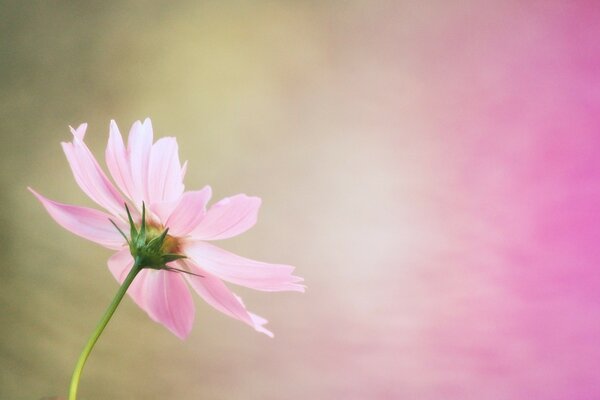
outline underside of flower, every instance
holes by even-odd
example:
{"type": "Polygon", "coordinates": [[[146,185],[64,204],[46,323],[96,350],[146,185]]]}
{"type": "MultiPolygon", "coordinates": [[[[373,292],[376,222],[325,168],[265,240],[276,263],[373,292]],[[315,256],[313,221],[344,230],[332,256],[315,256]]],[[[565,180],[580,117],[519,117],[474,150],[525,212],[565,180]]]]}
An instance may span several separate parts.
{"type": "Polygon", "coordinates": [[[139,230],[136,226],[126,203],[125,206],[130,226],[130,238],[111,220],[116,229],[120,232],[127,242],[129,246],[131,254],[139,268],[161,269],[184,272],[166,265],[168,263],[179,259],[186,258],[186,256],[178,253],[179,247],[178,241],[175,237],[168,235],[169,229],[146,223],[145,203],[142,203],[142,215],[139,230]]]}
{"type": "Polygon", "coordinates": [[[66,229],[116,252],[107,260],[108,268],[119,283],[123,285],[132,270],[138,272],[126,293],[155,321],[163,325],[182,340],[189,335],[193,325],[195,310],[191,289],[217,310],[252,327],[257,331],[272,337],[272,333],[264,326],[267,320],[247,310],[241,299],[227,285],[232,284],[262,291],[304,291],[303,279],[293,275],[294,266],[256,261],[224,250],[210,242],[235,237],[247,231],[256,223],[261,201],[258,197],[239,194],[221,199],[207,208],[212,192],[210,185],[198,190],[186,191],[183,182],[187,164],[179,161],[177,141],[172,137],[163,137],[153,143],[153,131],[150,119],[133,123],[126,145],[115,122],[111,121],[108,143],[105,151],[106,163],[114,183],[106,175],[84,141],[87,125],[83,124],[72,130],[73,140],[62,144],[75,180],[87,196],[105,211],[57,202],[46,198],[30,188],[56,222],[66,229]]]}

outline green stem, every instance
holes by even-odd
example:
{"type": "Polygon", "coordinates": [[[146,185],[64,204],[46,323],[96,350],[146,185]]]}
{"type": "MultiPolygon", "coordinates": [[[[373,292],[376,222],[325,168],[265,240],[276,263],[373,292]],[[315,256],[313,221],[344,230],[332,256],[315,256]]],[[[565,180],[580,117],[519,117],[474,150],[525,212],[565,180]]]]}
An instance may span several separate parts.
{"type": "Polygon", "coordinates": [[[80,378],[83,368],[95,344],[105,328],[134,279],[141,270],[137,259],[132,268],[117,292],[114,298],[102,317],[93,333],[89,339],[80,356],[75,367],[71,380],[69,392],[69,400],[76,400],[77,396],[77,391],[80,378]]]}

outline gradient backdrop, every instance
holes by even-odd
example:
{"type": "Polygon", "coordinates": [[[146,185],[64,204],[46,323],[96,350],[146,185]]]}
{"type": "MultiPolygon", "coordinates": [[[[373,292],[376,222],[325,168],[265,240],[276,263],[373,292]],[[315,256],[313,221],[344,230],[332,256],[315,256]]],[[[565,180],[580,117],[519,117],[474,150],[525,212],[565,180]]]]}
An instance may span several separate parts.
{"type": "Polygon", "coordinates": [[[81,399],[241,399],[248,400],[313,399],[480,399],[600,399],[600,7],[594,1],[472,1],[413,1],[163,2],[0,2],[0,341],[0,398],[21,400],[65,395],[75,358],[118,287],[105,266],[110,252],[60,229],[26,189],[29,184],[54,200],[91,205],[74,181],[59,144],[71,138],[67,125],[89,122],[87,143],[102,161],[111,117],[126,131],[134,120],[152,117],[156,137],[175,135],[179,141],[182,160],[189,160],[186,188],[195,189],[211,184],[217,198],[243,192],[264,198],[258,225],[245,235],[220,244],[250,258],[294,264],[309,286],[306,294],[241,291],[250,309],[268,318],[276,337],[272,340],[196,301],[198,308],[193,335],[184,343],[152,321],[127,298],[93,352],[81,382],[81,399]]]}

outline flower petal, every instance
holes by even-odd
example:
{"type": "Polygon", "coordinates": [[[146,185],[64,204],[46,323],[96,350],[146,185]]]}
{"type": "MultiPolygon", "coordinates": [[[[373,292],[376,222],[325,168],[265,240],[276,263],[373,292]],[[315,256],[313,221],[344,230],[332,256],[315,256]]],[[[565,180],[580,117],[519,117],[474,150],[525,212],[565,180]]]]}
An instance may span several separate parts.
{"type": "Polygon", "coordinates": [[[147,184],[148,180],[148,168],[150,155],[152,146],[153,136],[152,128],[150,120],[146,119],[143,124],[139,121],[136,121],[131,128],[128,139],[128,149],[131,175],[133,186],[132,195],[136,206],[140,209],[142,201],[148,202],[147,184]]]}
{"type": "Polygon", "coordinates": [[[188,163],[189,162],[185,161],[182,166],[181,169],[181,177],[182,181],[183,181],[187,172],[187,167],[188,163]]]}
{"type": "Polygon", "coordinates": [[[158,220],[154,221],[161,224],[167,227],[166,222],[175,209],[178,205],[180,201],[166,201],[164,202],[159,202],[150,204],[149,209],[152,215],[156,216],[158,220]]]}
{"type": "MultiPolygon", "coordinates": [[[[32,189],[28,188],[37,198],[56,222],[64,228],[77,235],[111,249],[121,249],[125,243],[125,239],[121,235],[110,222],[111,216],[98,210],[59,203],[46,198],[32,189]]],[[[117,218],[112,219],[122,230],[126,230],[127,226],[117,218]]]]}
{"type": "Polygon", "coordinates": [[[179,236],[185,236],[196,227],[206,214],[206,206],[211,196],[212,192],[210,186],[205,186],[202,190],[185,192],[181,197],[177,205],[170,214],[165,222],[165,226],[168,227],[172,235],[179,236]]]}
{"type": "Polygon", "coordinates": [[[258,331],[273,337],[273,334],[262,326],[268,321],[264,319],[248,312],[240,298],[232,293],[222,281],[196,266],[191,262],[188,261],[184,263],[193,273],[203,276],[185,275],[192,288],[211,306],[225,314],[231,317],[242,321],[251,326],[258,331]]]}
{"type": "MultiPolygon", "coordinates": [[[[175,291],[172,285],[167,288],[161,286],[163,278],[171,279],[171,275],[177,275],[166,271],[159,271],[148,269],[142,269],[134,279],[127,292],[137,305],[145,311],[153,320],[162,324],[182,339],[188,335],[192,327],[194,316],[194,306],[188,289],[182,279],[175,279],[175,291]],[[177,301],[183,296],[182,306],[179,310],[177,301]],[[177,283],[183,283],[181,288],[177,290],[177,283]],[[173,309],[175,318],[171,318],[170,313],[173,309]]],[[[133,266],[134,261],[128,249],[123,249],[109,258],[108,263],[109,270],[121,285],[133,266]]]]}
{"type": "Polygon", "coordinates": [[[151,203],[165,201],[173,201],[178,199],[183,192],[184,188],[181,171],[181,166],[178,154],[178,146],[175,138],[169,137],[159,139],[152,147],[149,161],[148,190],[148,201],[151,203]]]}
{"type": "Polygon", "coordinates": [[[245,308],[221,280],[199,268],[189,261],[185,263],[193,273],[202,276],[185,275],[192,287],[207,303],[221,312],[231,317],[242,321],[253,326],[250,316],[245,308]]]}
{"type": "Polygon", "coordinates": [[[133,200],[134,186],[131,175],[129,161],[129,157],[122,138],[121,134],[115,121],[111,120],[109,132],[109,138],[105,154],[106,163],[110,173],[117,185],[129,198],[133,200]]]}
{"type": "Polygon", "coordinates": [[[183,278],[179,273],[163,270],[148,270],[144,288],[145,294],[145,304],[148,313],[153,320],[162,324],[181,339],[185,339],[189,334],[193,325],[195,310],[193,300],[183,278]]]}
{"type": "Polygon", "coordinates": [[[73,173],[75,180],[83,191],[96,203],[112,213],[116,215],[124,215],[124,199],[113,185],[108,179],[98,164],[95,158],[83,141],[86,125],[82,124],[77,130],[72,130],[74,138],[72,142],[63,142],[62,146],[73,173]]]}
{"type": "Polygon", "coordinates": [[[255,289],[265,291],[304,291],[304,286],[298,283],[303,279],[292,275],[294,267],[288,265],[272,264],[256,261],[239,256],[202,241],[191,240],[184,242],[183,252],[189,257],[200,267],[209,273],[229,282],[255,289]]]}
{"type": "Polygon", "coordinates": [[[229,238],[240,234],[251,228],[257,222],[257,216],[261,203],[261,199],[257,197],[251,197],[243,194],[239,194],[228,198],[224,198],[212,206],[197,227],[192,231],[191,235],[195,238],[201,240],[216,240],[229,238]]]}
{"type": "Polygon", "coordinates": [[[87,123],[83,123],[79,125],[77,129],[75,129],[71,126],[69,126],[71,133],[78,139],[82,141],[84,140],[85,135],[87,127],[87,123]]]}
{"type": "Polygon", "coordinates": [[[252,319],[254,326],[255,330],[264,334],[272,338],[274,337],[274,334],[263,326],[269,322],[264,318],[253,313],[249,313],[249,314],[252,319]]]}
{"type": "MultiPolygon", "coordinates": [[[[129,249],[126,248],[119,251],[109,258],[108,263],[108,268],[119,283],[122,284],[132,267],[134,262],[129,249]]],[[[144,292],[145,282],[147,278],[147,270],[143,269],[138,274],[133,281],[127,291],[128,295],[132,298],[139,307],[146,310],[144,298],[144,292]]]]}

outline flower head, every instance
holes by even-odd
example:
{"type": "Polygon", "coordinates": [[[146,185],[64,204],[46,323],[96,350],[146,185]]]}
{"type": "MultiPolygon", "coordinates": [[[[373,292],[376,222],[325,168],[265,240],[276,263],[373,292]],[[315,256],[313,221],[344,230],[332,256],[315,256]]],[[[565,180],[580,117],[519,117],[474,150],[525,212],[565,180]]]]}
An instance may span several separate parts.
{"type": "Polygon", "coordinates": [[[193,324],[195,309],[188,285],[213,307],[231,317],[241,320],[260,332],[273,336],[265,327],[265,319],[247,311],[241,299],[230,291],[223,281],[263,291],[305,291],[300,278],[293,275],[293,266],[266,263],[248,259],[228,252],[207,242],[237,236],[252,227],[256,222],[261,199],[240,194],[222,200],[207,208],[211,195],[211,187],[207,186],[200,190],[184,192],[183,180],[187,166],[180,164],[176,139],[171,137],[162,138],[153,143],[153,132],[150,120],[142,122],[136,121],[131,128],[126,146],[115,122],[111,121],[109,138],[106,150],[106,164],[116,186],[109,180],[84,142],[87,124],[80,125],[76,130],[72,128],[73,140],[62,145],[76,181],[82,190],[105,211],[59,203],[46,198],[30,188],[56,222],[73,233],[117,252],[108,261],[108,267],[118,281],[122,282],[132,268],[135,259],[143,268],[129,288],[128,294],[153,320],[162,324],[182,339],[188,336],[193,324]]]}

